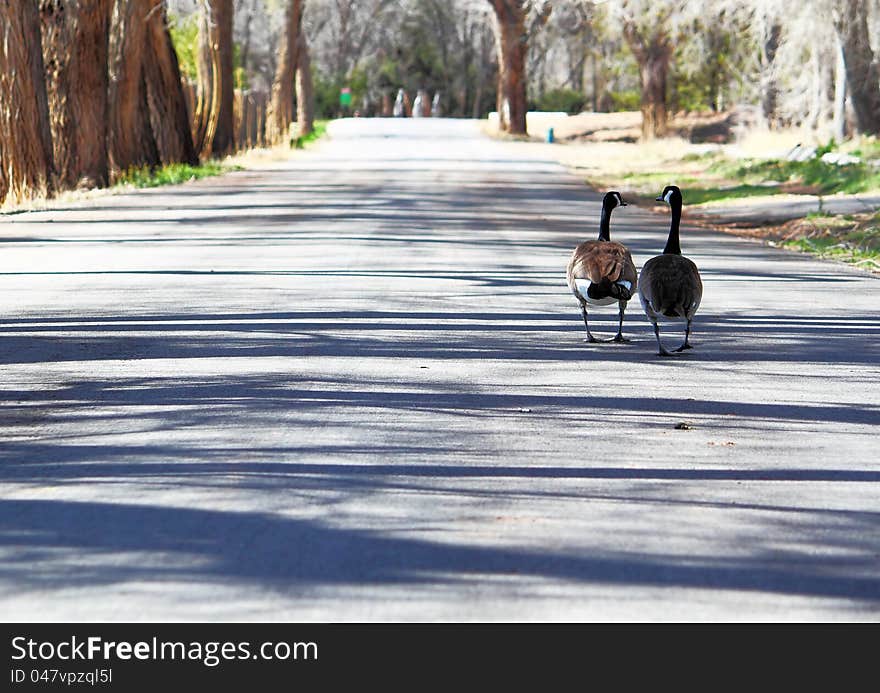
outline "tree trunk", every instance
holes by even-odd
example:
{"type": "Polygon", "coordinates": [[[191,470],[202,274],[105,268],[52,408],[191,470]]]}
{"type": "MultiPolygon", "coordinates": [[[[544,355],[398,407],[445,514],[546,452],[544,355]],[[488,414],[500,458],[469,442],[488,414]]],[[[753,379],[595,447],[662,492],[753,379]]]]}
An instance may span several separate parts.
{"type": "Polygon", "coordinates": [[[868,3],[864,0],[842,0],[840,11],[835,14],[835,25],[843,50],[848,89],[855,116],[857,130],[865,134],[880,134],[880,75],[869,40],[867,17],[868,13],[868,3]]]}
{"type": "Polygon", "coordinates": [[[776,125],[777,119],[778,97],[778,85],[776,76],[774,62],[781,38],[782,26],[775,22],[770,25],[763,47],[763,62],[760,79],[761,83],[761,98],[762,114],[767,127],[772,128],[776,125]]]}
{"type": "Polygon", "coordinates": [[[642,86],[641,110],[642,114],[642,138],[648,140],[666,136],[668,131],[668,117],[666,105],[666,81],[669,65],[669,55],[660,54],[653,56],[640,66],[640,75],[642,86]]]}
{"type": "Polygon", "coordinates": [[[669,35],[661,25],[652,27],[653,33],[645,37],[632,22],[624,22],[624,36],[639,66],[641,90],[642,139],[646,141],[666,136],[668,132],[667,94],[667,80],[673,49],[669,35]]]}
{"type": "Polygon", "coordinates": [[[299,56],[299,42],[303,5],[303,0],[290,0],[287,7],[285,26],[279,37],[277,49],[277,63],[267,115],[266,134],[268,141],[272,144],[279,144],[287,139],[290,125],[294,119],[294,84],[299,56]]]}
{"type": "Polygon", "coordinates": [[[301,138],[313,132],[314,126],[314,97],[311,70],[311,64],[307,39],[301,28],[298,40],[298,57],[296,75],[296,91],[298,134],[301,138]]]}
{"type": "Polygon", "coordinates": [[[160,163],[159,152],[150,121],[150,115],[144,78],[144,64],[147,45],[146,40],[148,17],[155,4],[154,0],[116,0],[110,44],[109,123],[109,152],[112,169],[117,173],[144,166],[155,167],[160,163]]]}
{"type": "Polygon", "coordinates": [[[109,182],[107,142],[108,90],[108,40],[113,0],[42,0],[40,7],[42,23],[42,44],[49,103],[50,123],[53,139],[55,165],[59,175],[59,185],[65,188],[106,186],[109,182]],[[89,127],[80,127],[85,122],[89,127]]]}
{"type": "Polygon", "coordinates": [[[54,190],[54,164],[45,77],[40,35],[40,19],[36,2],[13,0],[0,0],[0,202],[18,202],[35,196],[51,194],[54,190]]]}
{"type": "Polygon", "coordinates": [[[836,56],[834,102],[833,122],[832,129],[834,138],[838,143],[843,141],[846,135],[846,71],[842,45],[839,40],[836,43],[836,56]]]}
{"type": "Polygon", "coordinates": [[[199,21],[198,96],[194,118],[194,141],[197,152],[206,156],[220,156],[228,153],[234,148],[234,83],[233,79],[232,40],[233,7],[232,0],[202,0],[202,10],[199,21]]]}
{"type": "Polygon", "coordinates": [[[598,73],[597,57],[595,51],[591,55],[591,82],[592,94],[591,96],[592,112],[599,112],[598,73]]]}
{"type": "Polygon", "coordinates": [[[240,54],[241,66],[247,74],[249,71],[249,65],[251,41],[252,33],[251,28],[255,14],[257,10],[256,6],[257,0],[251,0],[248,9],[244,25],[243,34],[243,39],[241,43],[241,49],[240,54]]]}
{"type": "Polygon", "coordinates": [[[165,164],[181,162],[196,166],[198,159],[193,144],[189,118],[177,55],[169,33],[165,6],[155,9],[150,17],[147,29],[147,47],[144,64],[144,80],[146,84],[150,121],[161,162],[165,164]]]}
{"type": "Polygon", "coordinates": [[[500,131],[523,135],[527,134],[526,116],[527,112],[526,83],[526,62],[528,47],[528,37],[525,23],[527,11],[523,0],[489,0],[495,14],[496,46],[499,70],[498,81],[497,108],[500,131]]]}

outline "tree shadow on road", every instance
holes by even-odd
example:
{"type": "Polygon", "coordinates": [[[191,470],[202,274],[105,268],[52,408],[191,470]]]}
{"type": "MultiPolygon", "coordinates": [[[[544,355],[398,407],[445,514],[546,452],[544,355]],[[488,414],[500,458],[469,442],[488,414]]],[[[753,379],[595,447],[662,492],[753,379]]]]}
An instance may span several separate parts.
{"type": "MultiPolygon", "coordinates": [[[[871,314],[789,316],[785,314],[702,313],[695,319],[693,340],[699,347],[681,359],[656,359],[653,335],[634,301],[630,304],[624,330],[639,341],[631,346],[583,344],[583,324],[574,305],[568,314],[491,311],[338,311],[289,311],[242,313],[117,315],[16,318],[0,322],[0,364],[129,359],[206,359],[231,357],[290,357],[307,356],[416,359],[423,363],[447,360],[510,360],[560,362],[654,363],[658,368],[685,367],[689,364],[720,365],[754,362],[850,364],[875,367],[880,361],[880,325],[871,314]]],[[[540,289],[553,281],[545,274],[486,276],[477,272],[433,271],[433,279],[461,282],[473,288],[540,289]]],[[[616,317],[607,310],[591,317],[610,329],[616,328],[616,317]]],[[[363,273],[362,278],[397,276],[395,272],[363,273]]],[[[664,327],[664,338],[672,339],[677,327],[664,327]]]]}
{"type": "Polygon", "coordinates": [[[257,512],[221,512],[213,510],[128,504],[53,500],[7,500],[0,502],[0,549],[6,556],[0,571],[3,580],[25,589],[80,588],[131,582],[157,584],[175,582],[236,586],[251,585],[301,597],[307,590],[334,585],[429,585],[487,583],[510,576],[609,586],[636,586],[746,591],[852,600],[852,608],[875,610],[880,604],[880,579],[871,574],[876,558],[864,552],[863,536],[876,534],[880,513],[862,513],[823,520],[808,513],[794,520],[815,533],[818,524],[833,525],[831,544],[850,547],[848,557],[826,552],[807,563],[782,560],[781,553],[730,557],[596,551],[521,549],[449,543],[367,529],[344,528],[325,522],[257,512]]]}

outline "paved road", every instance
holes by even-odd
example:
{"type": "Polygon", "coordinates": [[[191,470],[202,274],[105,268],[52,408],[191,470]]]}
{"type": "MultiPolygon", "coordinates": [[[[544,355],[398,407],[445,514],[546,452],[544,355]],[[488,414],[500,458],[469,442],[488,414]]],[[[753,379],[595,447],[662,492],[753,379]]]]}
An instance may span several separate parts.
{"type": "Polygon", "coordinates": [[[694,212],[707,219],[721,219],[725,223],[733,223],[741,226],[750,225],[756,226],[781,223],[819,213],[842,215],[876,212],[880,207],[880,194],[842,194],[826,196],[799,194],[786,194],[774,195],[761,198],[743,198],[720,203],[705,204],[694,208],[694,212]]]}
{"type": "MultiPolygon", "coordinates": [[[[659,359],[648,323],[634,301],[625,328],[632,345],[585,345],[579,315],[563,280],[570,248],[597,233],[599,199],[554,162],[534,159],[528,145],[491,142],[466,121],[339,121],[327,143],[277,167],[130,195],[106,197],[62,210],[2,217],[0,288],[0,612],[8,620],[880,620],[880,461],[877,456],[880,281],[866,274],[731,237],[685,227],[682,246],[701,268],[706,288],[690,354],[677,360],[659,359]]],[[[638,266],[664,246],[666,220],[632,207],[615,212],[612,235],[631,246],[638,266]]],[[[597,331],[613,334],[613,310],[604,308],[597,331]]]]}

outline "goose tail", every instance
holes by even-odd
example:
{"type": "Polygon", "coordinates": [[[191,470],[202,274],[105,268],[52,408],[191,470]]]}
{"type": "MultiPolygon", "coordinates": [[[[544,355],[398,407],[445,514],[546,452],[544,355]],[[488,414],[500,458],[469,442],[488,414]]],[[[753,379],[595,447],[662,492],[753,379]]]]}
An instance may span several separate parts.
{"type": "Polygon", "coordinates": [[[606,277],[597,282],[591,283],[587,290],[587,294],[589,298],[596,300],[607,298],[613,298],[617,300],[629,301],[632,297],[632,286],[630,282],[626,281],[612,281],[606,277]]]}

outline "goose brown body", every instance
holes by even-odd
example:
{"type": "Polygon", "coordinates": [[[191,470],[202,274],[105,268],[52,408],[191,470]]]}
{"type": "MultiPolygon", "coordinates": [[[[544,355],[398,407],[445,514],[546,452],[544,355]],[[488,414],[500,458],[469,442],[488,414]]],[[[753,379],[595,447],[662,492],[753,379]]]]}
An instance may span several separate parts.
{"type": "Polygon", "coordinates": [[[618,300],[628,301],[636,291],[637,283],[637,272],[630,251],[618,242],[596,240],[582,243],[575,248],[569,261],[567,273],[569,287],[578,299],[596,305],[607,305],[618,300]],[[578,284],[577,279],[587,280],[596,287],[591,293],[588,288],[585,296],[578,284]],[[629,288],[621,284],[618,282],[628,282],[629,288]]]}
{"type": "Polygon", "coordinates": [[[694,262],[684,256],[668,254],[657,256],[647,261],[642,269],[639,292],[645,310],[652,322],[659,317],[674,319],[691,320],[699,307],[702,296],[702,281],[697,267],[694,262]]]}
{"type": "Polygon", "coordinates": [[[638,292],[644,310],[654,329],[660,356],[673,355],[662,345],[658,323],[660,319],[682,320],[686,322],[685,341],[676,351],[681,352],[692,347],[689,342],[692,321],[701,303],[703,292],[703,285],[697,265],[691,260],[681,254],[679,235],[682,201],[681,190],[675,186],[668,186],[657,200],[668,202],[672,211],[670,229],[666,246],[662,254],[648,260],[642,267],[638,292]]]}
{"type": "Polygon", "coordinates": [[[570,289],[579,302],[589,342],[599,342],[591,333],[588,321],[587,305],[602,306],[617,302],[619,306],[619,323],[617,335],[611,341],[626,342],[622,335],[622,323],[626,305],[636,291],[638,275],[630,252],[624,245],[610,240],[610,212],[617,206],[626,206],[618,191],[610,191],[604,195],[598,240],[583,242],[574,249],[567,267],[567,281],[570,289]]]}

